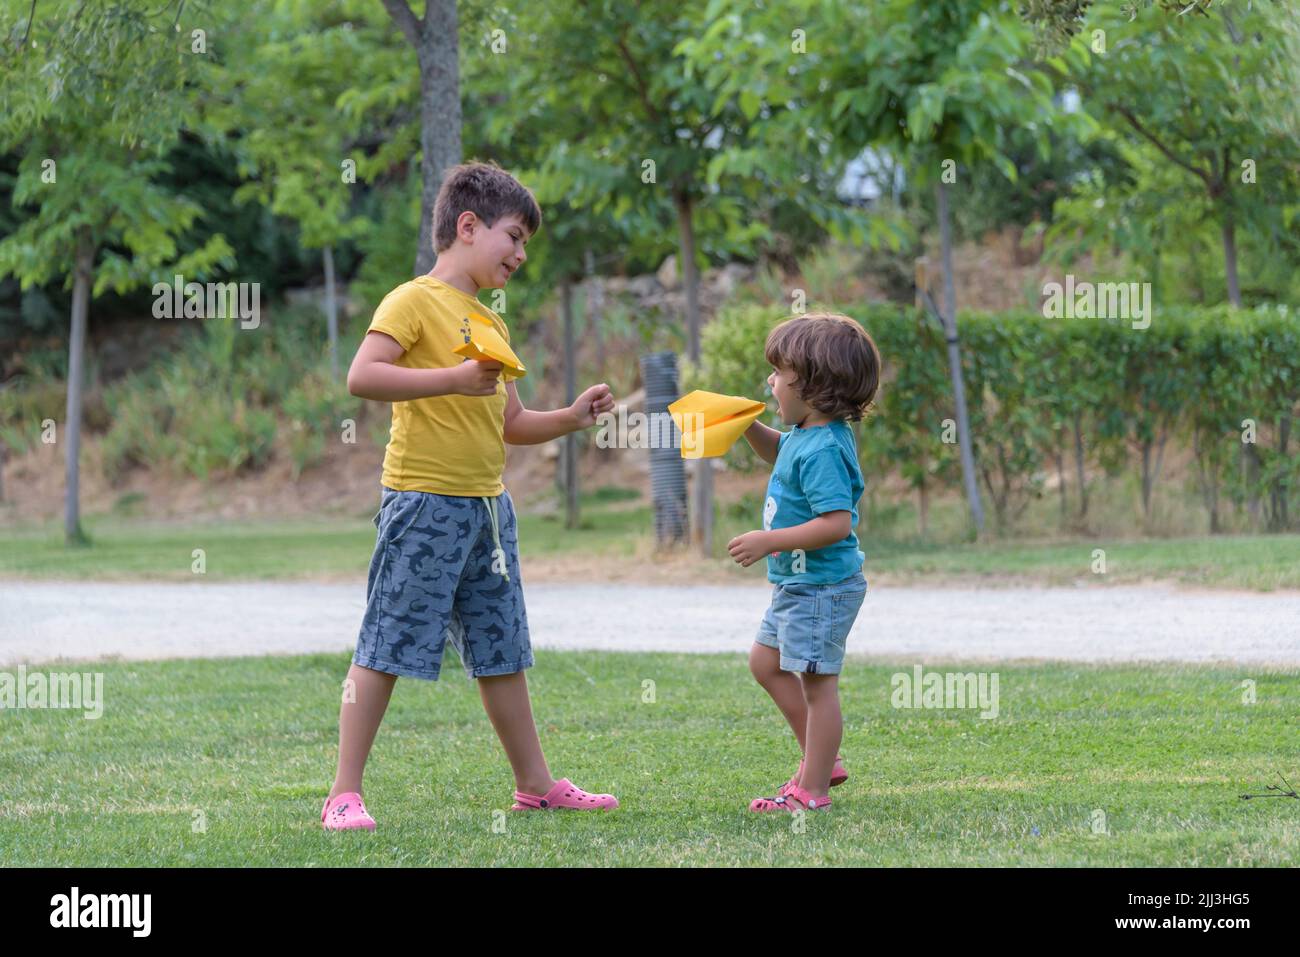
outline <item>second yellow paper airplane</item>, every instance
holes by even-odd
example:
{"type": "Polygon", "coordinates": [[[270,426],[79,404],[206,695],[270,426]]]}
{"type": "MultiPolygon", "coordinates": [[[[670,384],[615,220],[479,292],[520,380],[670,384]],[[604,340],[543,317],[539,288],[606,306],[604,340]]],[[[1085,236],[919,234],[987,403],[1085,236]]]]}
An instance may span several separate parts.
{"type": "Polygon", "coordinates": [[[471,315],[471,340],[457,347],[453,351],[468,358],[481,361],[497,361],[503,365],[502,376],[503,382],[526,376],[526,369],[505,340],[496,330],[492,323],[485,318],[477,315],[471,315]]]}
{"type": "Polygon", "coordinates": [[[700,390],[696,390],[668,406],[668,410],[681,433],[681,454],[683,458],[715,457],[723,455],[765,409],[765,403],[743,397],[723,395],[700,390]]]}

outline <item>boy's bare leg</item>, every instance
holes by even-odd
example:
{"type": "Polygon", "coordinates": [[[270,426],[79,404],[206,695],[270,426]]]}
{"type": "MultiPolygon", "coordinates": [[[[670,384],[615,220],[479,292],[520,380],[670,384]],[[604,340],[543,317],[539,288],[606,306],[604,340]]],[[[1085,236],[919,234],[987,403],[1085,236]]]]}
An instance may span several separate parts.
{"type": "Polygon", "coordinates": [[[544,757],[533,718],[525,672],[520,671],[512,674],[480,677],[477,681],[485,710],[502,744],[513,770],[517,790],[531,795],[546,795],[555,784],[544,757]]]}
{"type": "Polygon", "coordinates": [[[756,642],[752,645],[749,660],[750,670],[760,685],[768,692],[791,727],[802,751],[806,753],[806,731],[808,724],[807,706],[804,693],[799,680],[794,673],[780,670],[780,651],[756,642]]]}
{"type": "Polygon", "coordinates": [[[800,674],[803,696],[807,704],[808,718],[804,768],[800,784],[814,797],[827,797],[834,763],[841,742],[843,726],[837,686],[838,675],[800,674]]]}
{"type": "Polygon", "coordinates": [[[356,792],[361,794],[364,768],[378,728],[386,711],[397,676],[369,669],[353,663],[349,668],[347,679],[352,682],[352,696],[345,693],[340,712],[339,756],[336,777],[329,793],[330,799],[340,793],[356,792]]]}

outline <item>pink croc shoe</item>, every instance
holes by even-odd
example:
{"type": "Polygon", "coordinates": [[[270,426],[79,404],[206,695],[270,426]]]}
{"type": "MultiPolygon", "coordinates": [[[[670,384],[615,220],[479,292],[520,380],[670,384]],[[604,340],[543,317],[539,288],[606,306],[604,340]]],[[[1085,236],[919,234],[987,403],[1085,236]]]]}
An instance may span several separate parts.
{"type": "Polygon", "coordinates": [[[519,791],[514,792],[515,804],[510,808],[515,811],[528,810],[566,808],[584,810],[605,810],[617,808],[620,804],[612,794],[591,794],[575,786],[566,777],[558,780],[548,793],[543,796],[532,795],[519,791]]]}
{"type": "MultiPolygon", "coordinates": [[[[829,786],[834,787],[843,784],[849,778],[843,763],[843,756],[837,756],[833,766],[829,786]]],[[[804,759],[801,758],[796,775],[778,789],[778,795],[786,795],[799,781],[804,770],[804,759]]]]}
{"type": "Polygon", "coordinates": [[[365,807],[360,794],[356,792],[344,792],[326,800],[321,817],[324,829],[331,830],[365,829],[373,832],[376,828],[376,821],[370,816],[365,807]]]}
{"type": "Polygon", "coordinates": [[[807,790],[796,785],[788,791],[774,798],[755,798],[750,805],[750,810],[756,812],[766,812],[785,811],[791,813],[802,810],[829,811],[833,802],[829,797],[813,798],[807,790]]]}

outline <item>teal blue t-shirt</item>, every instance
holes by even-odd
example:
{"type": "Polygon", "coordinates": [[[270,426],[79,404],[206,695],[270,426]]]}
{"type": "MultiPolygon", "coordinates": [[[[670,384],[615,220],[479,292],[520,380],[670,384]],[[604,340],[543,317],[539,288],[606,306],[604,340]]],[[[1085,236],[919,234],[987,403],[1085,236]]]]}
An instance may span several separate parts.
{"type": "Polygon", "coordinates": [[[850,510],[852,526],[848,535],[840,541],[819,549],[776,553],[768,557],[768,580],[777,583],[795,583],[831,584],[848,578],[860,569],[864,558],[854,531],[858,520],[857,503],[865,487],[858,459],[854,432],[842,419],[807,429],[796,426],[780,436],[777,456],[764,505],[763,528],[769,530],[800,525],[828,511],[850,510]]]}

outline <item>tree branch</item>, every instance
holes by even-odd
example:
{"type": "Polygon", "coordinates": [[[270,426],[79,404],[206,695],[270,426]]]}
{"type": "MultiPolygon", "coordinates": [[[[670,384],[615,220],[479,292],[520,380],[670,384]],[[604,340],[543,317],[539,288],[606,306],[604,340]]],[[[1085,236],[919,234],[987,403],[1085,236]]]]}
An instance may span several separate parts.
{"type": "MultiPolygon", "coordinates": [[[[620,57],[628,69],[635,81],[636,87],[635,91],[639,96],[651,120],[657,124],[662,124],[662,118],[651,100],[647,84],[638,66],[627,45],[626,40],[628,25],[623,24],[618,34],[615,45],[620,57]]],[[[585,0],[580,0],[580,5],[588,16],[593,16],[589,3],[585,0]]],[[[612,76],[614,71],[609,71],[612,76]]]]}
{"type": "Polygon", "coordinates": [[[34,18],[37,0],[32,0],[32,3],[24,35],[22,40],[19,45],[19,52],[25,47],[30,34],[31,28],[34,18]]]}
{"type": "MultiPolygon", "coordinates": [[[[383,0],[384,7],[411,44],[418,49],[420,40],[420,24],[415,17],[406,0],[383,0]]],[[[427,0],[426,17],[435,0],[427,0]]]]}
{"type": "Polygon", "coordinates": [[[1123,117],[1133,128],[1137,132],[1155,146],[1170,161],[1201,178],[1209,190],[1213,190],[1215,186],[1212,174],[1181,159],[1143,126],[1130,110],[1116,103],[1109,103],[1109,107],[1123,117]]]}
{"type": "Polygon", "coordinates": [[[1227,9],[1220,7],[1220,14],[1226,26],[1233,43],[1240,46],[1242,42],[1242,36],[1237,29],[1227,9]]]}
{"type": "Polygon", "coordinates": [[[651,119],[657,124],[661,123],[661,118],[649,96],[649,90],[643,77],[626,44],[626,29],[625,25],[616,42],[617,49],[633,76],[640,94],[643,103],[646,108],[651,119]]]}

